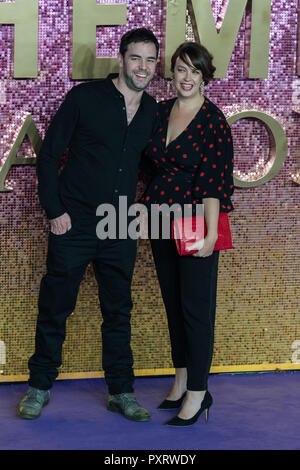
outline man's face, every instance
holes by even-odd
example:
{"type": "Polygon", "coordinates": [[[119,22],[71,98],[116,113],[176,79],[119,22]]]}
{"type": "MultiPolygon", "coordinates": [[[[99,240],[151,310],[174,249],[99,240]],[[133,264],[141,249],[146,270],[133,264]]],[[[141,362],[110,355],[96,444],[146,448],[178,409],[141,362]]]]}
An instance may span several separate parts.
{"type": "Polygon", "coordinates": [[[157,62],[155,45],[151,42],[140,42],[136,43],[130,43],[124,57],[120,53],[118,56],[120,71],[120,79],[122,77],[129,89],[139,92],[143,91],[148,85],[154,75],[157,62]]]}

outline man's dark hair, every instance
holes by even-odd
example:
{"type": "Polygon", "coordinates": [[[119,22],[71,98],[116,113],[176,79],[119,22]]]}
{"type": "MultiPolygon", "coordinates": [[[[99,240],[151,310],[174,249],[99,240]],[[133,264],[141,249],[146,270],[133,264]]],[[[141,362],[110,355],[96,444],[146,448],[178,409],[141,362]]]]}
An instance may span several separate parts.
{"type": "Polygon", "coordinates": [[[137,29],[131,30],[127,32],[123,35],[121,39],[119,53],[124,57],[130,43],[147,42],[151,42],[155,44],[156,50],[156,58],[158,57],[159,49],[159,44],[157,39],[151,30],[144,28],[139,28],[137,29]]]}
{"type": "Polygon", "coordinates": [[[213,79],[214,73],[216,69],[212,63],[213,57],[204,46],[194,42],[185,42],[180,45],[174,53],[171,59],[171,71],[174,72],[175,64],[178,57],[184,62],[188,65],[190,65],[187,61],[187,57],[189,58],[193,65],[196,69],[201,70],[205,84],[207,85],[209,81],[213,79]]]}

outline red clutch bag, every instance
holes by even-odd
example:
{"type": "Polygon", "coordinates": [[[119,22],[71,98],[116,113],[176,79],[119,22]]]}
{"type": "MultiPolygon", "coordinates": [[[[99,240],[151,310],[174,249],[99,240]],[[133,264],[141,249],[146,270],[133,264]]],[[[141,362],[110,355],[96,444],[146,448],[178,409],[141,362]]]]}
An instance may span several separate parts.
{"type": "MultiPolygon", "coordinates": [[[[177,218],[172,221],[172,237],[175,241],[178,253],[181,256],[192,254],[197,252],[197,250],[187,251],[185,249],[197,241],[204,240],[207,233],[207,229],[204,216],[192,216],[194,217],[177,218]]],[[[214,251],[229,249],[233,248],[228,214],[224,212],[219,212],[218,229],[218,238],[214,247],[214,251]]]]}

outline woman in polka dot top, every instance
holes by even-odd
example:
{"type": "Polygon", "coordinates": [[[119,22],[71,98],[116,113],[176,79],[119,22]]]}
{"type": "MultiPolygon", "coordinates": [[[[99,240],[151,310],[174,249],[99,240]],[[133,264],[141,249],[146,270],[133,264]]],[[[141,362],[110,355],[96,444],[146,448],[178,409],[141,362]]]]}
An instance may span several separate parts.
{"type": "Polygon", "coordinates": [[[141,200],[150,210],[152,204],[186,204],[191,207],[203,202],[207,232],[202,249],[198,241],[191,249],[198,249],[196,254],[179,257],[173,239],[151,239],[151,244],[161,290],[167,314],[170,336],[173,362],[176,372],[174,385],[168,396],[160,405],[159,409],[172,409],[181,408],[179,414],[165,424],[183,426],[193,424],[205,409],[208,418],[208,410],[212,403],[212,398],[207,389],[208,376],[212,359],[216,301],[218,260],[219,252],[213,250],[218,236],[217,231],[219,212],[229,212],[234,209],[230,198],[233,192],[233,148],[230,128],[222,112],[203,93],[204,86],[212,79],[215,70],[210,53],[202,46],[196,43],[186,42],[177,49],[172,57],[171,66],[177,97],[161,102],[158,106],[159,128],[149,143],[145,154],[156,167],[156,172],[141,200]]]}

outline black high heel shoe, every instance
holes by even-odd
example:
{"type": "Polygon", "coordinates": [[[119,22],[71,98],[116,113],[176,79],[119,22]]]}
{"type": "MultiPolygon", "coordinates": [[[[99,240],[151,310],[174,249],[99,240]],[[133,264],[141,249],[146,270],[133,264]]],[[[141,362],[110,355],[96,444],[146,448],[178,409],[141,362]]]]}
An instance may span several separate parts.
{"type": "Polygon", "coordinates": [[[180,407],[186,394],[186,392],[184,392],[184,394],[177,400],[169,400],[165,399],[157,408],[157,409],[164,410],[176,409],[180,407]]]}
{"type": "Polygon", "coordinates": [[[208,421],[209,413],[209,409],[213,402],[213,400],[211,395],[207,390],[206,392],[203,401],[202,401],[200,409],[198,411],[192,418],[188,419],[183,419],[177,416],[176,416],[170,420],[165,423],[166,425],[175,426],[189,426],[194,424],[205,409],[205,416],[206,422],[208,421]]]}

